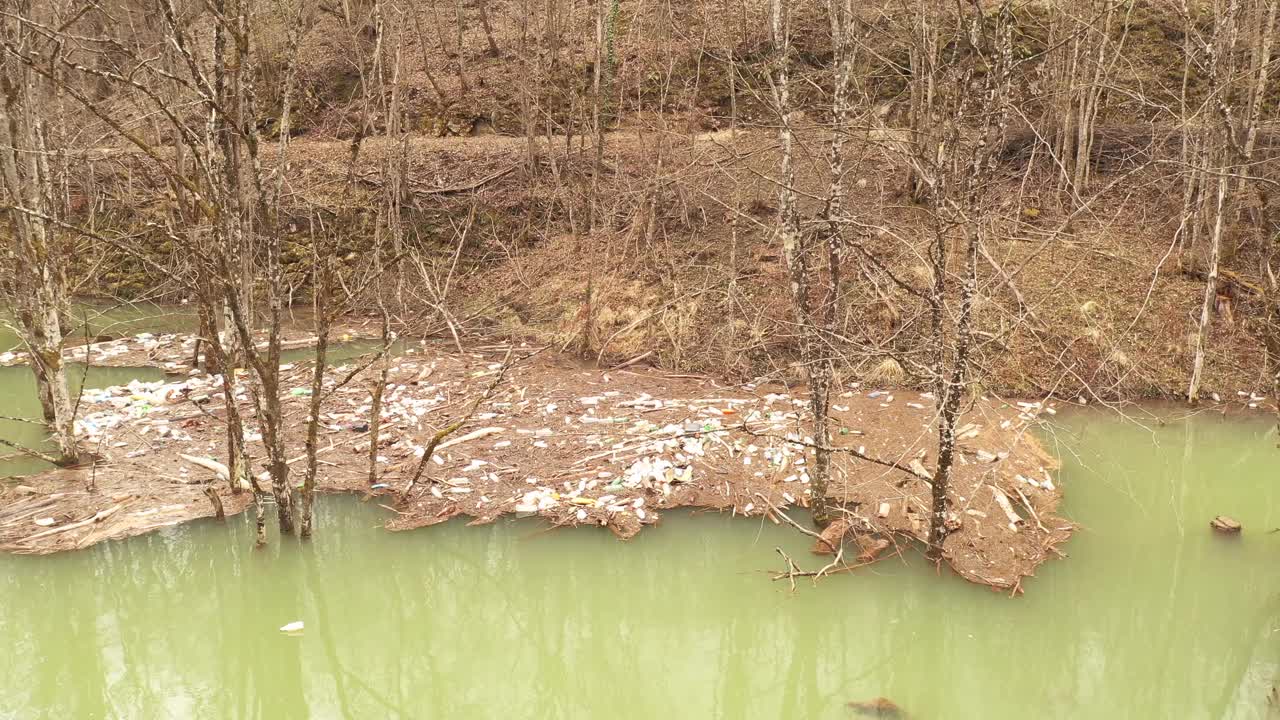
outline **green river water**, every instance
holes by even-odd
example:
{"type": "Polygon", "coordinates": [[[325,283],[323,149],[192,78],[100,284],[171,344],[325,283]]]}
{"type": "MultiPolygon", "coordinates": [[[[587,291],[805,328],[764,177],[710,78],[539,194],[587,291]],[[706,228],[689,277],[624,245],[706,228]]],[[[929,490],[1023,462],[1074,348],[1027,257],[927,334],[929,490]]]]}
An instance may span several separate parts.
{"type": "MultiPolygon", "coordinates": [[[[248,518],[202,522],[65,555],[0,559],[0,718],[851,718],[846,702],[888,696],[916,718],[1268,718],[1267,693],[1280,679],[1280,541],[1276,475],[1280,459],[1268,422],[1204,415],[1152,429],[1107,415],[1067,415],[1046,441],[1064,457],[1065,513],[1082,527],[1065,547],[1071,558],[1049,562],[1016,600],[935,572],[918,558],[886,560],[859,573],[789,588],[766,574],[781,567],[775,546],[816,570],[820,563],[793,529],[715,514],[674,514],[627,544],[598,529],[547,531],[537,521],[511,521],[475,528],[458,523],[397,535],[379,528],[386,511],[348,498],[326,498],[319,506],[317,538],[308,544],[287,540],[255,552],[248,518]],[[1208,519],[1228,513],[1246,526],[1242,538],[1224,539],[1210,533],[1208,519]],[[284,635],[279,626],[303,620],[302,635],[284,635]]],[[[0,414],[30,414],[36,405],[18,369],[0,373],[0,414]]],[[[136,372],[90,372],[90,382],[120,382],[136,372]]]]}

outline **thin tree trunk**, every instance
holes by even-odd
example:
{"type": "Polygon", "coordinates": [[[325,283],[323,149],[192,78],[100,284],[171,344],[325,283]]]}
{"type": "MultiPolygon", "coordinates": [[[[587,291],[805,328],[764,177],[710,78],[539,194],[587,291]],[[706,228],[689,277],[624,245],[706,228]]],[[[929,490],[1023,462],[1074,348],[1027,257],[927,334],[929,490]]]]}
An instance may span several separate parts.
{"type": "Polygon", "coordinates": [[[378,380],[373,388],[369,421],[369,430],[370,444],[368,456],[368,484],[371,486],[378,483],[378,456],[383,398],[389,375],[389,360],[390,336],[389,317],[384,308],[382,315],[381,367],[378,380]]]}
{"type": "MultiPolygon", "coordinates": [[[[818,357],[819,343],[809,296],[808,250],[801,227],[795,188],[791,102],[789,83],[790,39],[790,10],[788,0],[770,0],[770,24],[774,54],[774,71],[769,79],[777,116],[780,159],[778,229],[788,270],[793,310],[800,338],[801,360],[808,376],[811,395],[811,406],[815,411],[814,428],[825,433],[814,443],[825,446],[826,410],[829,393],[829,371],[824,369],[825,362],[818,357]]],[[[820,525],[827,525],[831,519],[828,502],[826,474],[817,472],[809,477],[814,503],[814,520],[820,525]]]]}
{"type": "Polygon", "coordinates": [[[1224,207],[1228,178],[1224,172],[1218,177],[1214,216],[1214,224],[1210,239],[1207,277],[1196,339],[1192,373],[1187,395],[1189,403],[1194,404],[1198,402],[1204,366],[1206,342],[1211,325],[1214,303],[1216,299],[1223,224],[1224,207]]]}
{"type": "MultiPolygon", "coordinates": [[[[968,383],[973,333],[973,308],[978,288],[978,259],[981,253],[986,213],[980,195],[995,170],[994,153],[1002,146],[1008,117],[1013,55],[1011,0],[1003,0],[992,24],[994,57],[984,58],[990,68],[983,80],[984,125],[965,166],[958,162],[955,148],[959,145],[959,120],[967,116],[972,98],[963,88],[969,88],[972,70],[965,70],[963,78],[949,89],[951,114],[937,156],[947,160],[936,165],[952,177],[940,182],[933,198],[935,233],[931,255],[934,285],[929,301],[934,342],[937,346],[933,368],[938,408],[937,431],[939,454],[932,478],[930,519],[927,556],[936,561],[942,557],[947,534],[947,508],[951,472],[955,461],[956,429],[968,383]],[[958,316],[954,322],[954,335],[949,341],[944,321],[948,290],[949,233],[955,226],[964,229],[965,261],[958,316]]],[[[985,49],[978,44],[985,18],[976,8],[968,18],[968,50],[980,55],[985,49]]]]}
{"type": "MultiPolygon", "coordinates": [[[[60,464],[78,463],[79,451],[74,430],[74,417],[62,355],[63,341],[61,315],[66,299],[64,270],[58,266],[57,236],[48,219],[57,211],[47,193],[52,184],[42,160],[48,153],[39,126],[40,104],[28,69],[7,57],[0,61],[0,186],[9,200],[13,231],[7,254],[12,265],[13,279],[12,293],[21,337],[29,352],[43,411],[59,449],[60,464]]],[[[0,22],[0,31],[11,32],[8,20],[0,22]]]]}
{"type": "Polygon", "coordinates": [[[314,366],[312,375],[308,408],[306,447],[306,466],[301,497],[302,501],[300,528],[300,536],[304,539],[310,538],[313,530],[313,512],[315,487],[318,464],[317,459],[317,441],[323,389],[323,381],[327,363],[327,350],[330,331],[330,297],[332,284],[330,279],[329,260],[324,248],[316,247],[314,254],[316,285],[313,291],[315,295],[316,331],[317,339],[314,351],[314,366]]]}
{"type": "Polygon", "coordinates": [[[495,41],[489,15],[487,11],[487,0],[478,0],[477,5],[483,29],[485,33],[489,49],[489,53],[494,57],[500,56],[500,49],[495,41]]]}

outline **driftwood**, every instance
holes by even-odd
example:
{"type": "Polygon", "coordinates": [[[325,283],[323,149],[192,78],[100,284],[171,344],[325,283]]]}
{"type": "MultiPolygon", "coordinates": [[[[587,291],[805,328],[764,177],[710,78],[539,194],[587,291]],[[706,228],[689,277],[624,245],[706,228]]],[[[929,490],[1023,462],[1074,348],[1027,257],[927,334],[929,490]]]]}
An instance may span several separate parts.
{"type": "Polygon", "coordinates": [[[20,542],[28,543],[41,538],[52,535],[66,532],[95,523],[100,522],[109,517],[122,508],[125,503],[121,502],[109,508],[99,511],[92,516],[78,522],[44,531],[29,536],[20,542]]]}
{"type": "Polygon", "coordinates": [[[498,427],[485,427],[444,442],[439,443],[434,450],[442,450],[460,444],[491,435],[503,432],[506,428],[498,427]]]}
{"type": "Polygon", "coordinates": [[[1010,529],[1015,530],[1025,521],[1015,511],[1005,493],[1000,489],[993,485],[987,485],[991,490],[995,500],[998,505],[1005,514],[1009,522],[1010,529]]]}
{"type": "Polygon", "coordinates": [[[221,499],[216,490],[211,484],[204,487],[204,494],[209,498],[214,509],[216,519],[220,521],[225,520],[225,511],[221,499]]]}
{"type": "MultiPolygon", "coordinates": [[[[1250,280],[1238,273],[1227,269],[1220,268],[1218,272],[1218,282],[1221,289],[1234,290],[1240,295],[1245,295],[1261,297],[1265,297],[1266,289],[1260,284],[1250,280]]],[[[1184,267],[1181,272],[1188,277],[1207,283],[1208,275],[1204,270],[1188,267],[1184,267]]]]}
{"type": "Polygon", "coordinates": [[[893,718],[903,720],[908,717],[905,711],[894,702],[884,697],[878,697],[869,701],[855,702],[850,702],[846,704],[849,709],[855,713],[864,717],[893,718]]]}
{"type": "Polygon", "coordinates": [[[213,472],[218,478],[224,481],[230,481],[230,470],[225,464],[208,458],[204,458],[185,454],[179,454],[180,458],[189,463],[213,472]]]}
{"type": "Polygon", "coordinates": [[[1211,527],[1217,532],[1225,534],[1239,534],[1242,530],[1242,525],[1237,521],[1227,516],[1221,515],[1214,518],[1210,523],[1211,527]]]}

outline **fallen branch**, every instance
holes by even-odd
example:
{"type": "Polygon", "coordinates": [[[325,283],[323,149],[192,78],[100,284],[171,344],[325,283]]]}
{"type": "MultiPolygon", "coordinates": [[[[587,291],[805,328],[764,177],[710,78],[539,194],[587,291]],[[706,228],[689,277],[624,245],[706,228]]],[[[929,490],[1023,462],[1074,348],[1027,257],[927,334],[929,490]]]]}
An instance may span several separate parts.
{"type": "Polygon", "coordinates": [[[439,444],[435,449],[440,450],[487,436],[504,432],[506,428],[498,427],[487,427],[482,428],[445,442],[439,444]]]}
{"type": "Polygon", "coordinates": [[[99,511],[92,516],[84,520],[64,526],[43,531],[23,539],[19,542],[28,543],[41,538],[69,531],[95,523],[100,522],[113,514],[122,508],[125,503],[123,502],[109,508],[99,511]]]}
{"type": "Polygon", "coordinates": [[[905,465],[897,461],[880,458],[851,447],[823,446],[800,439],[794,440],[752,430],[744,421],[741,425],[724,427],[724,430],[738,429],[754,437],[760,437],[778,440],[813,449],[823,449],[829,452],[843,453],[879,465],[898,470],[917,478],[931,485],[932,477],[919,461],[914,463],[918,468],[910,464],[905,465]]]}
{"type": "Polygon", "coordinates": [[[796,529],[805,534],[820,540],[825,539],[818,533],[803,527],[791,518],[769,500],[767,496],[759,492],[753,494],[771,509],[772,512],[780,516],[796,529]]]}
{"type": "MultiPolygon", "coordinates": [[[[317,454],[330,451],[337,448],[369,436],[372,431],[366,431],[332,443],[322,448],[317,448],[317,454]]],[[[380,431],[389,429],[399,423],[398,419],[384,421],[380,431]]],[[[293,465],[305,459],[307,455],[303,454],[287,460],[286,465],[293,465]]]]}
{"type": "Polygon", "coordinates": [[[1010,529],[1016,531],[1018,526],[1025,521],[1014,510],[1008,498],[1002,490],[993,485],[987,484],[991,491],[996,502],[1005,514],[1010,524],[1010,529]]]}
{"type": "Polygon", "coordinates": [[[215,460],[180,453],[179,457],[187,462],[215,473],[218,478],[225,482],[230,482],[230,471],[227,465],[215,460]]]}
{"type": "Polygon", "coordinates": [[[616,370],[630,367],[646,359],[654,354],[654,350],[650,350],[611,367],[610,370],[616,370]]]}
{"type": "Polygon", "coordinates": [[[24,455],[58,466],[62,465],[61,461],[57,458],[53,456],[12,442],[0,437],[0,445],[13,449],[24,455]]]}

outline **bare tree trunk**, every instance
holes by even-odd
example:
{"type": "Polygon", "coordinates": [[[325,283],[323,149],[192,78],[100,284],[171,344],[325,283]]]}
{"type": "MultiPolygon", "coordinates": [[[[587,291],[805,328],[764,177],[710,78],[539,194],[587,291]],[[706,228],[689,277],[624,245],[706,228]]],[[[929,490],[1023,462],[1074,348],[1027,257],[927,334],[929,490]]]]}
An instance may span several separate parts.
{"type": "MultiPolygon", "coordinates": [[[[41,159],[47,156],[44,133],[40,129],[40,99],[35,96],[37,82],[28,68],[7,56],[0,63],[0,185],[8,202],[4,208],[12,220],[13,234],[7,249],[11,278],[9,283],[20,335],[29,352],[45,418],[58,445],[60,463],[70,465],[80,460],[74,429],[74,414],[62,356],[63,340],[61,317],[65,304],[65,276],[60,261],[53,213],[58,211],[47,193],[53,184],[41,159]]],[[[32,35],[8,19],[0,19],[0,29],[14,37],[29,41],[32,35]]]]}
{"type": "Polygon", "coordinates": [[[437,100],[443,106],[444,96],[431,69],[430,55],[427,48],[427,41],[423,32],[417,2],[411,3],[413,18],[418,39],[418,44],[423,56],[422,68],[437,100]]]}
{"type": "MultiPolygon", "coordinates": [[[[233,495],[242,492],[246,486],[252,491],[254,501],[256,546],[261,547],[267,543],[265,507],[263,501],[264,492],[251,472],[245,448],[244,429],[236,388],[235,371],[218,336],[214,334],[205,340],[210,365],[219,369],[225,410],[226,452],[230,488],[233,495]]],[[[207,286],[200,293],[201,314],[212,316],[215,303],[220,302],[221,294],[207,286]]]]}
{"type": "MultiPolygon", "coordinates": [[[[1236,50],[1239,31],[1241,10],[1240,0],[1227,0],[1226,5],[1216,4],[1212,38],[1201,47],[1207,68],[1210,101],[1219,120],[1206,133],[1204,156],[1208,166],[1200,169],[1202,187],[1210,170],[1217,176],[1206,269],[1206,282],[1196,336],[1192,371],[1187,394],[1188,404],[1198,403],[1203,377],[1207,340],[1211,327],[1216,299],[1225,217],[1227,211],[1229,178],[1247,164],[1252,148],[1248,146],[1254,121],[1256,84],[1246,88],[1246,98],[1242,112],[1237,115],[1237,100],[1231,90],[1233,83],[1243,75],[1256,82],[1260,72],[1247,67],[1240,71],[1236,50]],[[1243,122],[1243,132],[1236,126],[1243,122]]],[[[1185,23],[1191,28],[1190,14],[1184,4],[1185,23]]],[[[1265,84],[1266,74],[1262,69],[1261,79],[1265,84]]],[[[1196,204],[1196,211],[1203,209],[1203,204],[1196,204]]]]}
{"type": "MultiPolygon", "coordinates": [[[[458,44],[457,51],[454,55],[456,73],[459,83],[459,96],[465,96],[469,90],[463,63],[462,26],[463,19],[460,13],[455,16],[456,23],[458,44]]],[[[444,38],[445,25],[441,19],[435,0],[430,0],[430,5],[436,24],[437,35],[442,53],[447,58],[450,54],[444,38]]]]}
{"type": "MultiPolygon", "coordinates": [[[[526,150],[526,172],[531,175],[538,170],[538,150],[536,136],[535,106],[530,97],[536,92],[537,83],[531,82],[521,88],[520,96],[521,112],[526,150]]],[[[522,10],[520,14],[520,65],[527,78],[532,76],[535,65],[529,39],[529,21],[530,13],[529,0],[522,0],[522,10]]]]}
{"type": "MultiPolygon", "coordinates": [[[[914,37],[910,46],[910,60],[911,72],[909,120],[912,152],[923,154],[924,149],[938,144],[933,137],[935,130],[936,79],[939,69],[939,46],[938,23],[942,20],[939,0],[918,0],[912,21],[914,37]]],[[[929,193],[928,185],[934,181],[923,174],[928,164],[912,163],[908,177],[908,193],[913,202],[924,202],[929,193]]]]}
{"type": "Polygon", "coordinates": [[[840,302],[843,246],[844,178],[845,173],[844,136],[848,129],[851,114],[850,89],[853,62],[852,25],[854,18],[852,0],[827,0],[833,47],[834,77],[832,111],[832,133],[828,157],[829,189],[823,210],[823,217],[826,222],[827,275],[820,331],[815,328],[813,362],[809,367],[815,455],[811,478],[814,487],[823,489],[823,500],[816,505],[820,522],[830,521],[830,509],[824,498],[831,479],[831,441],[829,429],[830,396],[833,382],[833,345],[835,341],[837,313],[840,302]]]}
{"type": "Polygon", "coordinates": [[[604,0],[596,0],[595,35],[595,53],[593,77],[592,108],[592,121],[594,140],[594,158],[587,210],[587,223],[589,232],[595,230],[597,218],[598,190],[602,168],[604,145],[604,136],[601,113],[602,78],[604,73],[605,54],[604,50],[605,34],[605,23],[604,0]]]}
{"type": "Polygon", "coordinates": [[[482,26],[486,36],[490,55],[494,57],[499,57],[501,53],[499,47],[495,41],[489,15],[487,9],[487,0],[477,0],[477,4],[482,26]]]}
{"type": "MultiPolygon", "coordinates": [[[[800,338],[801,360],[809,379],[815,430],[820,430],[824,435],[815,438],[815,443],[826,448],[826,414],[829,397],[830,368],[827,362],[818,356],[822,340],[815,325],[809,294],[809,266],[808,249],[800,223],[795,186],[791,100],[789,84],[790,44],[790,13],[789,0],[770,0],[770,26],[774,53],[770,84],[777,119],[780,151],[779,200],[777,232],[781,240],[788,271],[793,309],[800,338]]],[[[831,520],[827,494],[829,460],[824,458],[822,471],[811,475],[811,487],[814,497],[814,520],[820,525],[827,525],[831,520]]]]}
{"type": "Polygon", "coordinates": [[[1210,236],[1210,245],[1207,270],[1207,277],[1196,339],[1192,373],[1188,391],[1188,402],[1194,404],[1198,401],[1204,365],[1207,335],[1211,326],[1213,308],[1216,299],[1223,225],[1224,205],[1227,188],[1227,176],[1224,172],[1218,176],[1213,225],[1213,229],[1210,236]]]}
{"type": "Polygon", "coordinates": [[[1003,143],[1009,109],[1013,56],[1011,0],[1004,0],[989,25],[977,7],[967,16],[967,49],[977,57],[990,52],[983,62],[990,69],[983,78],[983,121],[966,162],[961,162],[956,148],[961,144],[960,121],[966,117],[973,99],[968,89],[973,81],[971,68],[963,70],[960,78],[948,78],[945,103],[950,113],[941,132],[934,135],[939,144],[935,153],[933,200],[934,243],[930,251],[934,286],[928,299],[935,352],[932,370],[938,411],[937,419],[938,457],[932,477],[928,556],[935,560],[941,559],[948,531],[947,514],[950,477],[955,458],[956,432],[969,379],[973,333],[973,309],[978,287],[978,259],[981,253],[987,213],[981,202],[981,193],[994,173],[994,153],[1003,143]],[[951,333],[947,327],[949,237],[953,227],[963,230],[965,259],[959,311],[951,333]],[[993,38],[984,37],[985,31],[995,34],[993,38]]]}
{"type": "Polygon", "coordinates": [[[317,338],[313,356],[315,365],[312,374],[308,407],[307,430],[305,450],[306,464],[301,499],[300,537],[306,539],[312,536],[314,498],[317,470],[317,441],[323,390],[323,382],[327,364],[327,350],[331,325],[330,318],[330,297],[332,290],[330,262],[327,251],[317,240],[313,245],[315,331],[317,338]]]}

